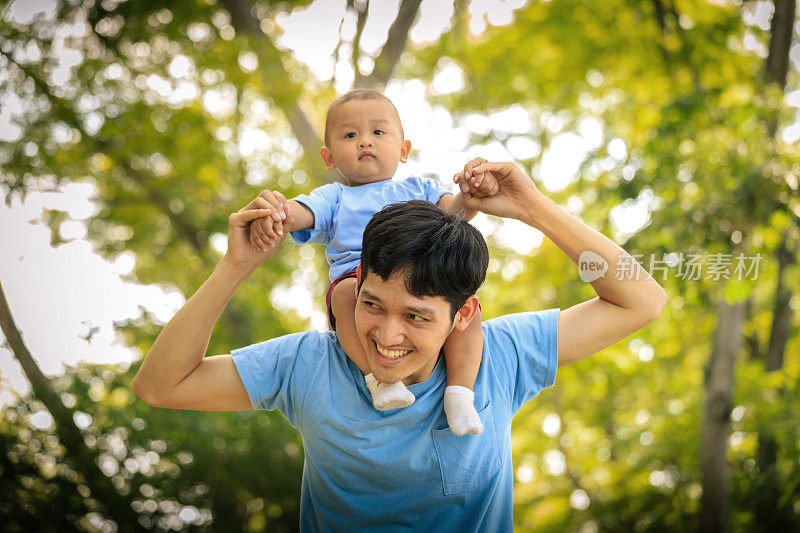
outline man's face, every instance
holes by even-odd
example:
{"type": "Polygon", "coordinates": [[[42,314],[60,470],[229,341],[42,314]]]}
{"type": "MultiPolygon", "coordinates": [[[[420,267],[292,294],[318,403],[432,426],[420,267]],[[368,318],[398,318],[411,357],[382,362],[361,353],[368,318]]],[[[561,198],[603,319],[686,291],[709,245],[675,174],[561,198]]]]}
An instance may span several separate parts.
{"type": "Polygon", "coordinates": [[[369,368],[378,381],[386,383],[401,381],[407,385],[423,381],[429,377],[436,364],[441,349],[454,324],[449,303],[442,297],[418,298],[408,293],[405,287],[405,271],[396,271],[385,281],[375,274],[367,273],[358,295],[355,312],[355,322],[357,333],[366,354],[369,368]]]}
{"type": "Polygon", "coordinates": [[[339,105],[332,111],[328,127],[329,133],[328,146],[322,148],[321,155],[329,170],[335,168],[353,185],[357,185],[391,179],[400,161],[406,162],[411,143],[404,141],[399,119],[392,105],[382,100],[352,100],[339,105]]]}

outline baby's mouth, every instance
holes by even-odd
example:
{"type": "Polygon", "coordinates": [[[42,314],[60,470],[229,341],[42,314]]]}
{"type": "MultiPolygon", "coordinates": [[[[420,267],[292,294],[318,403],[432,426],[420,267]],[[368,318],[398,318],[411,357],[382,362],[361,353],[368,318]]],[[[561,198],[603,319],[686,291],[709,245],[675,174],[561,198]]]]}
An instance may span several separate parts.
{"type": "Polygon", "coordinates": [[[358,158],[359,162],[360,161],[368,157],[371,158],[375,159],[375,155],[370,152],[365,152],[361,154],[360,154],[358,158]]]}

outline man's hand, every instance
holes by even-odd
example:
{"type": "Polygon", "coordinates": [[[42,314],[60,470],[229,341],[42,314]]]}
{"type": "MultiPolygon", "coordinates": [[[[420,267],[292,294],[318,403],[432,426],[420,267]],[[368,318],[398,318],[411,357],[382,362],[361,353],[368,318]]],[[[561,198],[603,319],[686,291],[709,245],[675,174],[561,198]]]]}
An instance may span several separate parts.
{"type": "Polygon", "coordinates": [[[251,246],[263,252],[267,252],[270,248],[274,248],[277,244],[278,239],[283,236],[284,230],[284,226],[291,221],[291,211],[288,209],[285,196],[281,193],[276,191],[263,190],[255,200],[263,208],[270,209],[271,213],[269,217],[263,217],[256,219],[251,223],[249,237],[251,246]]]}
{"type": "Polygon", "coordinates": [[[459,185],[462,195],[466,199],[472,197],[481,199],[492,196],[498,192],[499,188],[497,181],[490,172],[484,172],[478,173],[474,172],[474,168],[482,164],[489,163],[485,158],[475,158],[466,164],[463,171],[454,175],[454,181],[459,185]]]}
{"type": "MultiPolygon", "coordinates": [[[[463,182],[471,180],[474,176],[488,175],[496,182],[497,190],[495,194],[481,197],[476,194],[464,194],[464,205],[469,208],[478,210],[485,213],[505,218],[512,218],[531,223],[531,208],[544,197],[532,181],[516,164],[509,162],[500,163],[496,162],[482,162],[482,163],[472,166],[468,172],[465,167],[464,180],[458,180],[463,192],[463,182]]],[[[485,176],[479,180],[483,185],[488,180],[485,176]]]]}
{"type": "Polygon", "coordinates": [[[252,271],[274,254],[279,244],[283,241],[284,235],[276,235],[272,246],[263,251],[258,247],[251,245],[251,238],[252,222],[263,218],[270,217],[274,223],[276,217],[280,222],[281,213],[285,216],[285,211],[278,212],[263,196],[259,195],[245,207],[230,215],[228,229],[228,248],[224,258],[232,265],[243,270],[252,271]]]}

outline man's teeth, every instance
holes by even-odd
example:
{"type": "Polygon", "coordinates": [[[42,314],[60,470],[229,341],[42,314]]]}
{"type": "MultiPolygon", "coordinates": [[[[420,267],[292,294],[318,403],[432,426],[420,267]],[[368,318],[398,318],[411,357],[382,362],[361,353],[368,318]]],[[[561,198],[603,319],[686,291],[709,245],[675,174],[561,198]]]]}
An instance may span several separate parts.
{"type": "Polygon", "coordinates": [[[387,350],[380,347],[376,346],[378,352],[383,356],[387,358],[393,359],[405,355],[412,350],[387,350]]]}

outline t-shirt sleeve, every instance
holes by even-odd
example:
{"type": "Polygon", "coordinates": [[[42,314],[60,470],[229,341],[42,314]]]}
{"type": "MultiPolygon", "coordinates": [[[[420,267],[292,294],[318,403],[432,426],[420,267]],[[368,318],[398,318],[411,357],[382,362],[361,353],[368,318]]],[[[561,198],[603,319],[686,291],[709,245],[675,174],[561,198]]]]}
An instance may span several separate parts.
{"type": "Polygon", "coordinates": [[[490,362],[500,382],[501,388],[508,393],[512,413],[516,413],[526,402],[538,395],[540,391],[554,384],[558,360],[558,325],[559,309],[506,315],[486,322],[485,330],[485,346],[489,347],[490,362]]]}
{"type": "Polygon", "coordinates": [[[249,396],[253,408],[268,410],[278,409],[294,427],[300,428],[303,402],[315,369],[321,365],[315,365],[323,355],[323,348],[320,334],[315,331],[284,336],[232,351],[233,361],[249,396]]]}
{"type": "Polygon", "coordinates": [[[448,190],[437,180],[429,178],[411,178],[418,181],[423,190],[424,198],[426,201],[435,205],[444,194],[453,194],[448,190]]]}
{"type": "Polygon", "coordinates": [[[314,226],[308,229],[295,231],[290,233],[293,240],[298,244],[314,243],[327,245],[331,240],[334,228],[334,222],[341,194],[341,186],[337,183],[331,183],[315,189],[308,195],[298,195],[294,200],[305,205],[311,210],[314,216],[314,226]]]}

